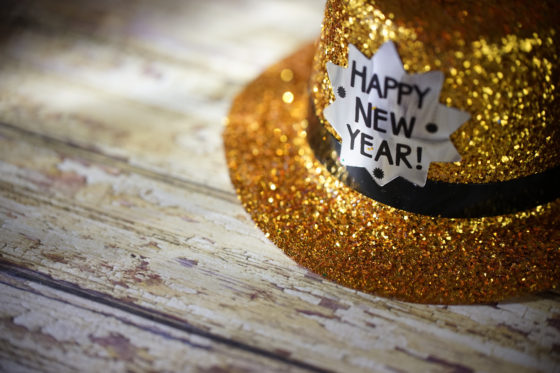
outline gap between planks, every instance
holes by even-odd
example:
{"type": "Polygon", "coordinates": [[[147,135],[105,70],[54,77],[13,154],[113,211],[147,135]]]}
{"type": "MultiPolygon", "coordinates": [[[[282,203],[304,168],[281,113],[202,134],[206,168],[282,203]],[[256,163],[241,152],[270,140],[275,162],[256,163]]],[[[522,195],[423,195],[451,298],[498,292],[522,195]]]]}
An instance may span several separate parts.
{"type": "Polygon", "coordinates": [[[207,195],[230,203],[239,204],[239,200],[234,192],[212,187],[204,184],[193,181],[180,178],[128,163],[126,159],[115,156],[108,155],[104,153],[92,146],[85,147],[73,142],[66,142],[52,137],[15,126],[4,122],[0,122],[0,136],[18,137],[24,141],[34,145],[50,148],[54,148],[62,154],[76,156],[85,160],[109,166],[118,168],[125,172],[138,174],[147,178],[185,189],[192,192],[207,195]]]}
{"type": "MultiPolygon", "coordinates": [[[[51,276],[15,265],[0,258],[0,272],[6,275],[17,279],[39,284],[44,286],[113,308],[174,329],[196,335],[241,351],[248,352],[269,359],[313,372],[333,372],[329,370],[298,360],[289,358],[277,353],[263,349],[232,339],[227,338],[204,330],[196,327],[181,319],[155,310],[126,302],[96,291],[84,289],[76,285],[66,281],[53,279],[51,276]]],[[[32,289],[27,291],[35,293],[32,289]]],[[[10,286],[15,286],[12,284],[6,284],[10,286]]]]}

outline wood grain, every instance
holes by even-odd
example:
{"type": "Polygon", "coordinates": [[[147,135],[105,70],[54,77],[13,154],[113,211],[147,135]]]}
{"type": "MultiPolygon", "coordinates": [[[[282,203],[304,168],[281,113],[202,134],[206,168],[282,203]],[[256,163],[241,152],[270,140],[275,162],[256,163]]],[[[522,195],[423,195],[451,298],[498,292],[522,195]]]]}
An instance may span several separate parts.
{"type": "Polygon", "coordinates": [[[84,146],[94,147],[104,153],[178,177],[222,189],[231,190],[222,150],[221,131],[223,119],[235,94],[262,69],[318,34],[322,14],[320,1],[301,6],[272,4],[264,5],[258,1],[246,1],[227,6],[225,1],[201,5],[194,2],[164,1],[162,6],[154,7],[147,2],[132,1],[121,3],[85,1],[85,5],[70,4],[60,7],[60,3],[47,1],[31,4],[21,11],[26,26],[7,39],[0,53],[0,87],[1,121],[84,146]],[[285,12],[294,10],[281,30],[275,30],[274,10],[279,7],[285,12]],[[297,38],[290,26],[304,22],[306,27],[297,26],[297,38]],[[195,22],[182,22],[177,17],[186,15],[195,22]],[[198,31],[203,26],[207,35],[198,31]],[[130,14],[130,7],[137,12],[130,14]]]}
{"type": "Polygon", "coordinates": [[[0,371],[45,371],[62,372],[85,371],[152,371],[169,372],[178,371],[219,372],[306,371],[315,369],[304,364],[300,367],[289,361],[284,362],[278,357],[263,356],[256,351],[248,351],[243,348],[196,332],[169,326],[142,316],[121,310],[111,305],[102,304],[44,285],[24,280],[6,272],[0,274],[0,291],[3,300],[0,310],[0,343],[3,347],[0,351],[0,371]]]}
{"type": "Polygon", "coordinates": [[[273,371],[362,371],[505,372],[560,371],[560,294],[548,293],[493,305],[444,307],[398,302],[352,291],[327,281],[295,264],[258,231],[241,207],[229,183],[221,142],[221,121],[235,93],[267,65],[317,33],[321,15],[322,2],[286,2],[232,1],[205,2],[161,1],[156,8],[150,1],[107,1],[59,2],[49,0],[24,2],[13,8],[13,21],[4,35],[0,56],[0,324],[0,369],[60,371],[79,370],[128,370],[273,371]]]}

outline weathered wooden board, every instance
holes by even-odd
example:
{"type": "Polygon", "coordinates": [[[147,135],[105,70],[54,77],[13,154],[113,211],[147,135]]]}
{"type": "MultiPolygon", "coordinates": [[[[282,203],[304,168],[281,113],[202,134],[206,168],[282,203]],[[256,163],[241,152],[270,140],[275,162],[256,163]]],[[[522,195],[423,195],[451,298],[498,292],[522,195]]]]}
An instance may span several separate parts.
{"type": "Polygon", "coordinates": [[[23,280],[7,273],[0,273],[0,293],[2,297],[0,310],[0,371],[7,372],[39,371],[58,372],[144,371],[173,372],[182,371],[217,372],[306,371],[286,362],[270,358],[198,334],[174,328],[128,312],[39,284],[23,280]]]}
{"type": "Polygon", "coordinates": [[[235,370],[440,371],[560,371],[560,295],[549,293],[488,306],[431,306],[397,302],[352,291],[329,282],[296,265],[259,232],[242,209],[228,181],[221,142],[221,121],[234,94],[265,66],[318,33],[322,5],[320,1],[158,1],[96,1],[62,2],[48,0],[19,2],[0,47],[0,307],[1,320],[0,357],[2,369],[76,370],[89,364],[93,370],[182,370],[183,365],[203,371],[235,370]]]}
{"type": "Polygon", "coordinates": [[[227,1],[201,3],[197,2],[165,1],[156,7],[147,2],[132,1],[114,4],[108,1],[65,4],[47,1],[35,3],[19,10],[26,26],[11,31],[0,51],[0,121],[12,124],[125,159],[131,163],[217,188],[231,190],[222,150],[221,131],[223,119],[236,92],[252,78],[267,66],[318,34],[322,13],[320,0],[299,5],[244,1],[234,5],[227,1]],[[273,22],[277,17],[277,7],[290,16],[282,22],[273,22]]]}

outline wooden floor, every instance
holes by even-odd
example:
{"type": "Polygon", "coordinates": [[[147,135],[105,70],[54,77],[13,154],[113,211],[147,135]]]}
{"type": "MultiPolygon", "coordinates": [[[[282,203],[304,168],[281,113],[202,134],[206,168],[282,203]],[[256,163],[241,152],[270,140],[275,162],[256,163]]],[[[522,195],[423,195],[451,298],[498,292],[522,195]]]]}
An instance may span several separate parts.
{"type": "Polygon", "coordinates": [[[546,293],[506,303],[478,306],[427,306],[394,301],[356,292],[329,282],[295,264],[256,229],[238,201],[228,178],[221,137],[223,119],[235,94],[268,65],[319,34],[323,3],[317,0],[125,1],[27,1],[3,1],[0,54],[0,372],[46,371],[194,371],[209,372],[246,371],[507,372],[560,371],[560,294],[546,293]]]}

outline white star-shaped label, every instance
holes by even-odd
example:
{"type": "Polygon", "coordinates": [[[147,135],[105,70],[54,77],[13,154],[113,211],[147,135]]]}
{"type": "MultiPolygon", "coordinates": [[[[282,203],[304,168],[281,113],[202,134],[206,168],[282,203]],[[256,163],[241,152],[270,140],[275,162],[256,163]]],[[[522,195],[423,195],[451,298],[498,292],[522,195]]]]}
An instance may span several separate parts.
{"type": "Polygon", "coordinates": [[[400,176],[419,186],[425,186],[430,162],[455,162],[461,159],[449,137],[458,127],[471,117],[468,113],[439,103],[439,97],[444,78],[442,71],[432,71],[421,74],[407,74],[403,66],[393,42],[389,41],[382,45],[371,59],[366,58],[355,46],[349,44],[348,67],[344,68],[329,62],[326,67],[336,100],[323,110],[325,117],[336,131],[342,140],[340,156],[341,163],[347,166],[362,167],[366,169],[378,185],[383,186],[400,176]]]}

